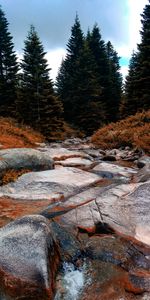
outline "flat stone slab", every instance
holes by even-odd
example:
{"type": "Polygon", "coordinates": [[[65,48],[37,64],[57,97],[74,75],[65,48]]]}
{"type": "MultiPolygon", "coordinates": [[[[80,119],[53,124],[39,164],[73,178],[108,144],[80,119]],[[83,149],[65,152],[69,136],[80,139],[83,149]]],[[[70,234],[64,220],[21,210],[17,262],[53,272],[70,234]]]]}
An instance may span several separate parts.
{"type": "Polygon", "coordinates": [[[16,182],[8,184],[4,186],[0,187],[0,197],[6,196],[17,199],[30,199],[34,200],[43,199],[52,199],[56,197],[58,202],[62,198],[62,194],[64,197],[73,195],[74,193],[78,193],[81,189],[86,187],[99,181],[100,179],[98,175],[94,174],[75,168],[69,168],[61,167],[63,168],[47,171],[37,172],[33,172],[25,174],[18,178],[16,182]]]}
{"type": "Polygon", "coordinates": [[[47,219],[42,216],[36,215],[31,215],[17,220],[8,224],[0,230],[0,293],[1,299],[10,299],[11,295],[13,299],[38,299],[45,300],[52,299],[52,295],[54,291],[54,278],[59,262],[59,254],[55,240],[53,236],[51,228],[47,219]]]}
{"type": "Polygon", "coordinates": [[[16,149],[12,149],[0,150],[0,172],[1,174],[6,171],[10,169],[20,170],[21,169],[27,169],[35,171],[53,169],[54,167],[54,162],[48,154],[35,149],[25,148],[14,148],[16,149]]]}
{"type": "Polygon", "coordinates": [[[50,157],[56,161],[59,160],[64,160],[68,158],[79,157],[85,158],[89,158],[90,160],[90,156],[82,151],[76,151],[72,150],[72,151],[65,148],[60,147],[52,148],[49,147],[45,148],[40,148],[41,151],[47,153],[49,156],[50,157]]]}
{"type": "Polygon", "coordinates": [[[57,162],[57,164],[67,167],[75,167],[79,168],[88,169],[95,165],[94,161],[91,161],[91,160],[80,157],[76,157],[72,158],[68,158],[62,161],[57,162]]]}
{"type": "Polygon", "coordinates": [[[106,223],[117,231],[123,234],[132,236],[146,244],[150,245],[150,182],[142,184],[123,184],[114,186],[106,187],[100,190],[99,188],[93,188],[72,197],[64,204],[75,208],[64,214],[62,218],[63,222],[77,226],[77,227],[86,228],[89,230],[93,227],[99,222],[102,224],[106,223]]]}
{"type": "Polygon", "coordinates": [[[95,172],[101,172],[105,173],[109,174],[108,173],[112,174],[112,177],[117,176],[127,177],[127,178],[132,176],[132,175],[137,173],[137,170],[132,168],[120,166],[117,165],[112,163],[103,162],[101,163],[100,163],[96,166],[93,168],[94,173],[95,172]]]}

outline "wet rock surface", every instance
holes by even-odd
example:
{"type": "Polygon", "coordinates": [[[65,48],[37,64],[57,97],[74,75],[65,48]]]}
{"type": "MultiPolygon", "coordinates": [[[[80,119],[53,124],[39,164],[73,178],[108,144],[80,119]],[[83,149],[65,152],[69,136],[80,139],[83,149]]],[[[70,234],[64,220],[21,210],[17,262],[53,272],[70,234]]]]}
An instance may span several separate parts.
{"type": "Polygon", "coordinates": [[[0,230],[0,274],[1,282],[0,280],[1,293],[6,300],[9,296],[16,299],[52,299],[54,288],[54,279],[59,260],[59,253],[58,248],[48,221],[44,217],[36,215],[37,216],[27,216],[21,219],[19,219],[7,225],[0,230]]]}
{"type": "Polygon", "coordinates": [[[0,177],[5,174],[5,172],[12,169],[15,170],[19,170],[24,169],[33,170],[33,171],[53,169],[54,167],[54,163],[50,156],[35,149],[26,149],[28,148],[22,149],[18,148],[20,149],[14,148],[16,149],[12,149],[0,150],[0,177]]]}
{"type": "Polygon", "coordinates": [[[67,167],[69,168],[64,168],[47,171],[39,172],[34,172],[23,175],[14,183],[11,183],[0,188],[0,195],[4,196],[8,196],[13,198],[32,199],[34,200],[39,199],[50,199],[58,194],[58,199],[62,197],[62,192],[65,197],[78,192],[80,188],[83,188],[99,181],[99,176],[94,174],[89,173],[75,168],[67,167]]]}
{"type": "Polygon", "coordinates": [[[88,139],[70,139],[62,143],[53,143],[49,145],[40,145],[39,150],[27,149],[1,150],[2,166],[7,165],[4,161],[8,161],[9,168],[17,169],[29,165],[32,172],[23,175],[14,182],[0,187],[0,206],[1,210],[0,221],[0,277],[0,300],[28,300],[33,299],[42,300],[46,299],[65,300],[146,300],[150,299],[150,198],[149,157],[144,155],[141,151],[126,149],[103,150],[94,148],[88,139]]]}

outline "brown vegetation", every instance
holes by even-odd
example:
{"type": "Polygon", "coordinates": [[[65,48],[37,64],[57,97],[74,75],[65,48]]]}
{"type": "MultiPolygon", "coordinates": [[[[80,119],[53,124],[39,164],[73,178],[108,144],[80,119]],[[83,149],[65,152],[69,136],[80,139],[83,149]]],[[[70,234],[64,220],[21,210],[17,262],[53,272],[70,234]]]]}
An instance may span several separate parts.
{"type": "Polygon", "coordinates": [[[103,149],[109,149],[123,147],[127,146],[139,148],[137,149],[143,149],[146,153],[150,153],[150,109],[149,111],[140,113],[135,114],[137,115],[131,116],[129,117],[116,123],[112,123],[100,129],[92,136],[91,140],[94,144],[103,149]]]}
{"type": "Polygon", "coordinates": [[[2,185],[3,185],[7,184],[11,182],[15,182],[19,176],[20,176],[26,173],[31,172],[31,170],[26,169],[18,170],[10,169],[12,170],[8,170],[4,175],[2,178],[2,185]]]}
{"type": "Polygon", "coordinates": [[[0,118],[0,139],[1,149],[12,148],[21,148],[25,147],[27,148],[32,147],[37,147],[36,143],[40,143],[44,141],[44,137],[39,133],[35,131],[29,127],[18,124],[14,119],[6,118],[0,118]]]}
{"type": "Polygon", "coordinates": [[[79,138],[83,138],[85,135],[83,132],[67,123],[68,122],[64,122],[63,127],[62,140],[64,140],[68,138],[79,137],[79,138]]]}

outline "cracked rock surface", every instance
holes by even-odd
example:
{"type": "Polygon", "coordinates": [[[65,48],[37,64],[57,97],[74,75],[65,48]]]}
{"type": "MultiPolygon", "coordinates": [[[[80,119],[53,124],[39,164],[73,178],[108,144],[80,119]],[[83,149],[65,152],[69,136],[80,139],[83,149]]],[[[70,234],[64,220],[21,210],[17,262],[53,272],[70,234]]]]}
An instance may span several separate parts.
{"type": "Polygon", "coordinates": [[[0,294],[0,300],[62,300],[99,300],[150,300],[150,199],[149,156],[135,153],[132,149],[123,149],[105,150],[97,149],[86,139],[69,139],[62,143],[55,143],[41,146],[38,150],[30,149],[20,149],[0,150],[1,163],[0,167],[1,173],[6,169],[19,169],[29,165],[30,172],[19,177],[16,181],[0,187],[0,294]],[[75,298],[67,296],[67,289],[64,283],[65,270],[63,266],[64,262],[74,264],[74,272],[83,272],[83,286],[75,298]]]}

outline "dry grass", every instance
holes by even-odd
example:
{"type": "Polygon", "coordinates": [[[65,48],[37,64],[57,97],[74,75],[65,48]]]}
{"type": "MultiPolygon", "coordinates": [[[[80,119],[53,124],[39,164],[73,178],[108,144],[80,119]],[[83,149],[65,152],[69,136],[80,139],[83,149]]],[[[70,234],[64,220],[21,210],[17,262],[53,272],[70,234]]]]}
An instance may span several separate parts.
{"type": "Polygon", "coordinates": [[[7,118],[0,118],[0,139],[1,149],[12,148],[22,148],[37,147],[36,143],[40,143],[44,141],[44,137],[41,134],[26,126],[22,126],[22,125],[16,123],[15,120],[7,118]]]}
{"type": "Polygon", "coordinates": [[[122,147],[129,146],[134,148],[135,147],[139,149],[143,149],[146,153],[150,153],[150,109],[149,111],[140,113],[135,114],[137,115],[131,116],[129,117],[116,123],[112,123],[100,129],[92,136],[91,140],[94,144],[103,149],[110,149],[122,147]]]}
{"type": "Polygon", "coordinates": [[[72,138],[77,137],[82,138],[86,135],[83,132],[76,128],[75,128],[68,123],[66,122],[64,122],[63,127],[63,132],[61,138],[63,140],[67,139],[68,138],[72,138]]]}
{"type": "Polygon", "coordinates": [[[1,182],[2,180],[2,185],[3,185],[7,184],[11,182],[15,182],[19,176],[20,176],[26,173],[30,172],[32,171],[27,169],[17,170],[11,169],[7,171],[6,171],[4,175],[3,174],[2,178],[1,182]]]}

